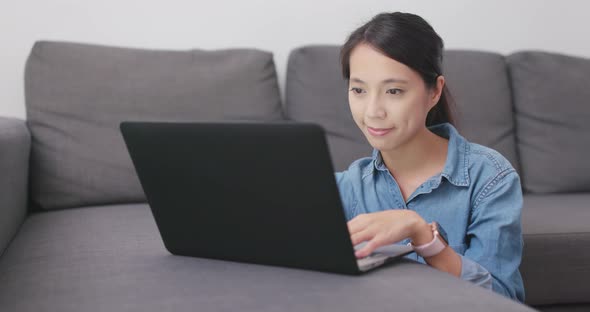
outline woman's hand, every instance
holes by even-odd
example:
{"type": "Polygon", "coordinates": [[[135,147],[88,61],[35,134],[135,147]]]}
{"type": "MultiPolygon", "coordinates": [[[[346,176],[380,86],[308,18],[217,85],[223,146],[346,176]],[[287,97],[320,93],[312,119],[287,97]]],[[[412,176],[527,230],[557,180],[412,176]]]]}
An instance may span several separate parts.
{"type": "Polygon", "coordinates": [[[410,210],[389,210],[366,214],[359,215],[348,222],[348,227],[353,245],[368,241],[364,247],[355,252],[358,259],[369,255],[378,247],[399,242],[407,238],[411,238],[414,244],[418,245],[427,243],[433,239],[433,234],[430,225],[415,212],[410,210]]]}

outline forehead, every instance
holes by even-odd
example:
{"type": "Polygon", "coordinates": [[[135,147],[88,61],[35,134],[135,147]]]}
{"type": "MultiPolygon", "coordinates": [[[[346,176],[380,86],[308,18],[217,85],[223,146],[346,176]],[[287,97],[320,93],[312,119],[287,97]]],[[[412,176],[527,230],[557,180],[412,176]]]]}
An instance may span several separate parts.
{"type": "Polygon", "coordinates": [[[412,81],[420,78],[418,74],[408,66],[389,57],[373,47],[366,44],[360,44],[351,51],[350,58],[350,77],[360,79],[368,83],[377,82],[393,78],[396,79],[412,81]]]}

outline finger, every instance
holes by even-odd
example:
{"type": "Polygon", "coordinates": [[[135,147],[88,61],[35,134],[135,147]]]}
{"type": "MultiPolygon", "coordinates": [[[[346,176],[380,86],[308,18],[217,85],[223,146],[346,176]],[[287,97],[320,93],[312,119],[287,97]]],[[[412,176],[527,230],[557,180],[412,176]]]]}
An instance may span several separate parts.
{"type": "Polygon", "coordinates": [[[379,237],[375,237],[367,243],[364,247],[355,252],[355,256],[358,258],[362,258],[368,256],[376,249],[384,244],[380,238],[379,237]]]}
{"type": "Polygon", "coordinates": [[[357,216],[347,223],[348,229],[351,235],[358,232],[363,230],[367,225],[369,221],[366,214],[362,214],[357,216]]]}
{"type": "Polygon", "coordinates": [[[351,234],[351,240],[353,245],[357,245],[365,241],[371,240],[375,235],[373,232],[368,229],[367,229],[351,234]]]}

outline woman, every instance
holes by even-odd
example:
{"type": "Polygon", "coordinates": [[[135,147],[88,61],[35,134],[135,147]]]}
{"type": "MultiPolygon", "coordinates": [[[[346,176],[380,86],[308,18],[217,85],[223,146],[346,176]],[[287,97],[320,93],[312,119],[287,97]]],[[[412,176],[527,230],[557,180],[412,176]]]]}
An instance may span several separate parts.
{"type": "Polygon", "coordinates": [[[341,51],[342,71],[349,84],[349,104],[354,120],[374,149],[373,156],[354,161],[347,170],[336,174],[353,244],[366,243],[356,254],[358,258],[368,256],[376,247],[399,242],[410,243],[416,252],[409,256],[433,267],[522,302],[524,298],[524,289],[519,269],[522,251],[521,217],[522,197],[519,176],[507,160],[495,150],[466,141],[453,126],[448,92],[441,69],[443,41],[427,22],[417,15],[397,12],[380,14],[351,34],[341,51]]]}

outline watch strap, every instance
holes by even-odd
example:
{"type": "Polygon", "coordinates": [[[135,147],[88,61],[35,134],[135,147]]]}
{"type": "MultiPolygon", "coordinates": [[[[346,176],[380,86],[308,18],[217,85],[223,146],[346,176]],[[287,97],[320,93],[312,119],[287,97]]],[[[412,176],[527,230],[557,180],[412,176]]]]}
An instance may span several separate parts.
{"type": "Polygon", "coordinates": [[[431,257],[436,255],[440,253],[446,246],[441,239],[438,230],[433,228],[433,233],[434,235],[433,240],[425,244],[416,246],[412,243],[409,244],[418,255],[424,258],[431,257]]]}

